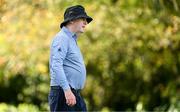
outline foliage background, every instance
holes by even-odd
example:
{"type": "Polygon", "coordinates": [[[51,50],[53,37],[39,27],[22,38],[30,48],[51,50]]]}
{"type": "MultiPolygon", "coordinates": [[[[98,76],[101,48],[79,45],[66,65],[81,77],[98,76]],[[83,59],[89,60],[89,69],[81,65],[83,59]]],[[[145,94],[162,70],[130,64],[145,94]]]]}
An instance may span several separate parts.
{"type": "Polygon", "coordinates": [[[64,10],[69,6],[79,4],[83,5],[90,16],[94,19],[92,23],[87,26],[86,32],[77,40],[84,55],[85,62],[87,69],[87,80],[85,88],[82,92],[88,106],[88,110],[109,111],[115,110],[128,111],[173,111],[175,112],[180,110],[180,1],[176,0],[89,0],[4,0],[0,0],[0,111],[38,111],[49,111],[47,98],[49,90],[49,71],[48,67],[49,51],[49,46],[54,35],[60,30],[59,25],[63,18],[64,10]]]}

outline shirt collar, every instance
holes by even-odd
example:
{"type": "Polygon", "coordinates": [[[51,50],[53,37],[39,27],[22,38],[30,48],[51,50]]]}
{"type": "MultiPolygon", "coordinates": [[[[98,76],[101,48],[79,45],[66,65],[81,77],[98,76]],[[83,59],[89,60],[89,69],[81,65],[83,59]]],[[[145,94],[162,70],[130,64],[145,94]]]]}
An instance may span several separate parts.
{"type": "Polygon", "coordinates": [[[77,40],[77,35],[69,30],[69,29],[64,26],[62,27],[62,31],[63,31],[70,37],[75,38],[73,39],[77,40]]]}

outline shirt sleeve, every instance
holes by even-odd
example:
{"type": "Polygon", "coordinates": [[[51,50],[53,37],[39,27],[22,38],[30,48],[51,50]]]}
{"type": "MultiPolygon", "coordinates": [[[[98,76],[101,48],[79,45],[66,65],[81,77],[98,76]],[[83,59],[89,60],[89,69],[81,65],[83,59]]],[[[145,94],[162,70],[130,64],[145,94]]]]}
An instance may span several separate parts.
{"type": "Polygon", "coordinates": [[[65,37],[61,37],[55,40],[54,41],[52,44],[52,50],[51,48],[52,56],[52,69],[55,74],[55,78],[56,78],[58,82],[57,82],[63,89],[65,91],[69,89],[70,89],[69,84],[66,77],[63,67],[63,62],[66,56],[68,49],[68,39],[65,37]]]}

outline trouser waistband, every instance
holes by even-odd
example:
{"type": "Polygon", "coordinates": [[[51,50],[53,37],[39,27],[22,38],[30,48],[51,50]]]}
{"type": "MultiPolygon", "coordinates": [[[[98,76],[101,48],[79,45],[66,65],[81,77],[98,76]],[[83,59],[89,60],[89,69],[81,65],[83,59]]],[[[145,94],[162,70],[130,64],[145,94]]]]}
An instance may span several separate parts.
{"type": "MultiPolygon", "coordinates": [[[[62,87],[58,86],[51,86],[51,89],[54,90],[62,89],[62,87]]],[[[81,89],[75,89],[71,87],[70,87],[72,91],[77,92],[75,93],[80,93],[81,89]]]]}

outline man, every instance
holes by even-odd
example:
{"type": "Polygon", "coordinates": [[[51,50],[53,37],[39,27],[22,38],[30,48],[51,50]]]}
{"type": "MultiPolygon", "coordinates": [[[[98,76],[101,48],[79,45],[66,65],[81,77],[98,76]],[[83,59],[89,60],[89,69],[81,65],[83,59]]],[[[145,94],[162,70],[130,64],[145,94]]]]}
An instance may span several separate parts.
{"type": "Polygon", "coordinates": [[[64,20],[61,24],[60,23],[61,31],[57,33],[52,42],[50,56],[50,76],[51,80],[50,84],[51,88],[48,99],[49,100],[50,110],[53,111],[87,111],[86,106],[86,105],[83,99],[80,95],[80,90],[84,87],[86,76],[86,69],[84,64],[83,57],[77,43],[77,39],[79,34],[83,33],[85,28],[87,24],[91,22],[93,19],[87,15],[83,6],[79,5],[75,5],[68,8],[66,10],[64,14],[64,20]]]}

